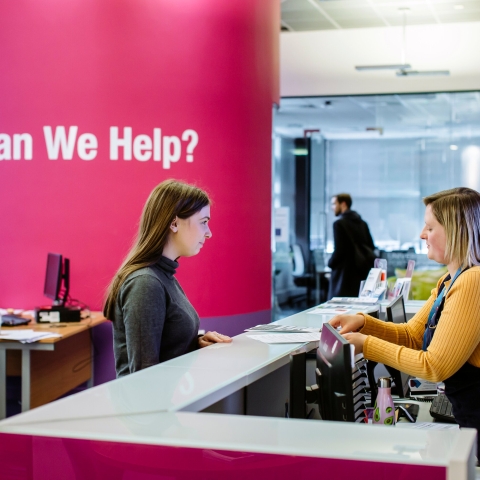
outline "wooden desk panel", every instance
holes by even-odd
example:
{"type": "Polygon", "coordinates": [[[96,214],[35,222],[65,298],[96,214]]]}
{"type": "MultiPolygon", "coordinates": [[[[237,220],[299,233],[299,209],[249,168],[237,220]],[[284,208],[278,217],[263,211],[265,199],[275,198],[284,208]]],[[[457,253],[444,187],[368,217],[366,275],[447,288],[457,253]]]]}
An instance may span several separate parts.
{"type": "Polygon", "coordinates": [[[6,357],[7,361],[6,368],[7,376],[21,376],[21,350],[8,350],[6,353],[6,357]]]}
{"type": "Polygon", "coordinates": [[[58,343],[53,351],[31,351],[31,398],[30,407],[34,408],[45,404],[58,398],[83,383],[89,380],[91,376],[91,350],[90,333],[87,329],[58,343]]]}
{"type": "MultiPolygon", "coordinates": [[[[30,408],[34,408],[55,400],[91,378],[92,368],[91,328],[107,320],[98,312],[79,323],[55,324],[42,324],[32,323],[28,326],[14,327],[16,329],[33,329],[37,331],[45,331],[62,334],[62,337],[41,340],[35,343],[42,343],[55,344],[54,349],[49,351],[39,350],[31,350],[30,365],[30,408]]],[[[22,376],[22,350],[7,349],[6,354],[6,376],[22,376]]]]}

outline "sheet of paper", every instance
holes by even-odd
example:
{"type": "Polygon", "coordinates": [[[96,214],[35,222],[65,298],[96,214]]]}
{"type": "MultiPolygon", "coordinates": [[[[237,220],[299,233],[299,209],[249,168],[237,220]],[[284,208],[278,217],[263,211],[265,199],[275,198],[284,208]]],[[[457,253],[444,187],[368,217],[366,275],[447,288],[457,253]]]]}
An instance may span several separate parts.
{"type": "Polygon", "coordinates": [[[257,331],[261,332],[282,333],[301,333],[320,332],[322,328],[318,327],[312,327],[296,326],[276,324],[271,324],[259,325],[244,330],[247,331],[257,331]]]}
{"type": "Polygon", "coordinates": [[[349,308],[339,307],[334,307],[333,305],[330,307],[318,307],[311,311],[305,313],[310,314],[318,315],[331,314],[336,314],[334,315],[344,314],[352,310],[352,308],[348,307],[349,308]]]}
{"type": "Polygon", "coordinates": [[[432,430],[458,429],[460,425],[456,424],[439,423],[427,422],[420,422],[418,423],[412,424],[400,423],[397,425],[408,425],[408,427],[413,429],[432,430]]]}
{"type": "Polygon", "coordinates": [[[364,304],[373,305],[377,303],[379,299],[375,299],[368,297],[332,297],[334,298],[330,299],[328,303],[345,304],[364,304]]]}
{"type": "Polygon", "coordinates": [[[38,341],[43,339],[50,338],[55,338],[63,336],[57,333],[45,332],[38,332],[31,329],[14,330],[10,331],[6,331],[2,328],[0,335],[0,339],[5,340],[11,340],[18,341],[22,343],[30,343],[38,341]]]}
{"type": "Polygon", "coordinates": [[[320,315],[327,314],[331,314],[335,315],[344,314],[350,312],[367,312],[370,308],[362,304],[334,304],[327,303],[320,305],[308,312],[305,313],[309,314],[320,315]]]}
{"type": "Polygon", "coordinates": [[[32,316],[34,315],[34,311],[26,311],[22,309],[8,309],[0,308],[0,315],[5,315],[11,313],[15,314],[16,315],[26,314],[28,315],[32,314],[32,316]]]}
{"type": "Polygon", "coordinates": [[[266,343],[270,344],[289,343],[304,343],[316,341],[320,341],[320,335],[317,331],[317,333],[293,333],[273,334],[251,335],[246,335],[250,338],[266,343]]]}

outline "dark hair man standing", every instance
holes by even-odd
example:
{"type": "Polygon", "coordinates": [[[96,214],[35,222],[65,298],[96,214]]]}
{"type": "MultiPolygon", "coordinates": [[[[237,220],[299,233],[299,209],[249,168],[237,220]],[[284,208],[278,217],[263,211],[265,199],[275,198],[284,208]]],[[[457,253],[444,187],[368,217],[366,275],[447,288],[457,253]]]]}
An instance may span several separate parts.
{"type": "Polygon", "coordinates": [[[327,265],[332,269],[329,290],[329,298],[341,296],[358,297],[360,282],[366,279],[369,269],[373,267],[375,256],[374,251],[375,247],[367,224],[356,211],[351,210],[352,200],[349,194],[343,193],[332,196],[331,207],[336,217],[340,218],[333,223],[334,243],[334,251],[327,265]]]}

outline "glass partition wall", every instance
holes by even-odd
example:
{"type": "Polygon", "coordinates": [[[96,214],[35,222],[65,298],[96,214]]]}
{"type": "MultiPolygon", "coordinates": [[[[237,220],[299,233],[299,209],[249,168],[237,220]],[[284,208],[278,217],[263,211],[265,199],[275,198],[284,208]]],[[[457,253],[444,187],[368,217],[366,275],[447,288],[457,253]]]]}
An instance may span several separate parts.
{"type": "Polygon", "coordinates": [[[401,268],[408,258],[415,258],[418,272],[439,267],[426,259],[426,246],[418,237],[423,225],[424,207],[421,197],[446,189],[464,185],[480,191],[480,91],[447,93],[410,94],[301,98],[283,98],[274,118],[274,186],[273,191],[275,236],[274,261],[274,287],[277,317],[291,313],[326,299],[327,277],[325,263],[333,250],[332,225],[335,219],[330,207],[330,198],[337,193],[350,193],[353,200],[352,208],[367,221],[376,245],[383,256],[389,259],[389,276],[395,275],[395,267],[401,268]],[[304,266],[299,258],[298,245],[303,255],[304,266]]]}

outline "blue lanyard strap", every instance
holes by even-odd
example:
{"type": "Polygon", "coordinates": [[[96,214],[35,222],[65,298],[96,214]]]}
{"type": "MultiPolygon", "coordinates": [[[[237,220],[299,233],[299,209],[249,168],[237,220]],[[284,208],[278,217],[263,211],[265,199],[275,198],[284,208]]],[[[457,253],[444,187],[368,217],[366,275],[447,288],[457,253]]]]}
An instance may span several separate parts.
{"type": "Polygon", "coordinates": [[[445,297],[455,281],[462,272],[460,267],[456,272],[448,288],[449,289],[445,289],[445,283],[452,277],[449,275],[445,278],[440,286],[438,291],[437,298],[434,303],[430,311],[427,322],[425,325],[425,330],[423,340],[422,350],[426,351],[432,339],[443,309],[443,304],[445,300],[445,297]]]}

